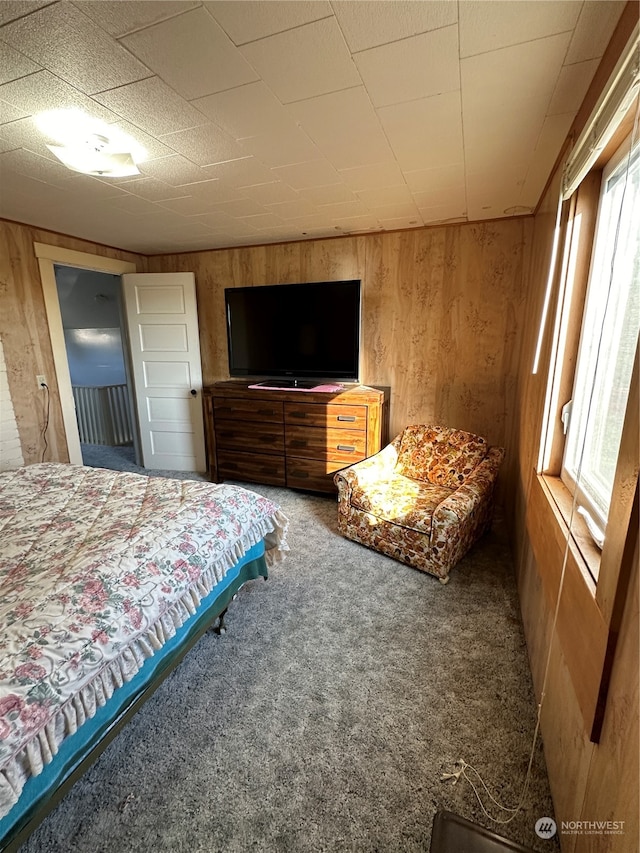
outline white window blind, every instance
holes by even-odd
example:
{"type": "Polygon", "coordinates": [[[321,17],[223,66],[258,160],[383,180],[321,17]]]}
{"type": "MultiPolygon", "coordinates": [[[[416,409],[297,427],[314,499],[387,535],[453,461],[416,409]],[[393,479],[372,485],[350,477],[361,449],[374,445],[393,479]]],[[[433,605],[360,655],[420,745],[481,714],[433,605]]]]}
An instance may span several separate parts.
{"type": "Polygon", "coordinates": [[[563,170],[562,189],[562,196],[565,200],[572,195],[593,165],[619,126],[633,100],[640,93],[640,29],[638,23],[590,118],[568,157],[563,170]]]}

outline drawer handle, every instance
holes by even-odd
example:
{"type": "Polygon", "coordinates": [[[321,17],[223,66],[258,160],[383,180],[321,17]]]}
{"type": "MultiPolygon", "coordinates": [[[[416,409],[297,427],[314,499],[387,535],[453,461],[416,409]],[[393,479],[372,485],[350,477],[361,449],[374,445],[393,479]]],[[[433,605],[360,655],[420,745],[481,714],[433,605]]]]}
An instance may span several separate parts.
{"type": "Polygon", "coordinates": [[[337,418],[338,421],[349,422],[355,422],[356,420],[356,416],[338,415],[337,418]]]}
{"type": "Polygon", "coordinates": [[[290,446],[298,448],[305,447],[307,446],[307,441],[305,440],[299,439],[295,439],[290,441],[290,446]]]}
{"type": "Polygon", "coordinates": [[[228,462],[224,464],[224,468],[232,470],[237,470],[238,468],[238,464],[234,462],[228,462]]]}
{"type": "Polygon", "coordinates": [[[337,445],[337,449],[341,451],[349,452],[353,452],[356,450],[355,446],[341,445],[337,445]]]}
{"type": "Polygon", "coordinates": [[[298,412],[294,411],[290,413],[291,417],[299,418],[303,419],[306,418],[307,414],[306,412],[298,412]]]}
{"type": "Polygon", "coordinates": [[[272,416],[275,414],[274,410],[270,409],[261,409],[257,411],[257,414],[265,416],[272,416]]]}
{"type": "Polygon", "coordinates": [[[257,439],[263,443],[272,443],[276,441],[276,437],[268,435],[259,435],[257,439]]]}
{"type": "Polygon", "coordinates": [[[303,479],[308,478],[309,476],[308,472],[300,471],[296,471],[294,470],[290,472],[291,476],[295,476],[296,478],[303,479]]]}

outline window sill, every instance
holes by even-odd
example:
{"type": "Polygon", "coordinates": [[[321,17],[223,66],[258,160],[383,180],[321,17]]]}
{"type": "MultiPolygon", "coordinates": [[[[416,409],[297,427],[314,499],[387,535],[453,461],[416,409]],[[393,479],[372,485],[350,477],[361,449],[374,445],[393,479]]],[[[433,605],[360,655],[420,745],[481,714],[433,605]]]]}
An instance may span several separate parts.
{"type": "Polygon", "coordinates": [[[595,593],[594,586],[597,582],[600,570],[601,552],[595,544],[588,530],[584,519],[574,510],[572,518],[573,496],[559,477],[542,474],[540,477],[555,505],[556,512],[561,516],[568,531],[571,526],[571,537],[585,564],[579,566],[584,575],[590,589],[595,593]]]}

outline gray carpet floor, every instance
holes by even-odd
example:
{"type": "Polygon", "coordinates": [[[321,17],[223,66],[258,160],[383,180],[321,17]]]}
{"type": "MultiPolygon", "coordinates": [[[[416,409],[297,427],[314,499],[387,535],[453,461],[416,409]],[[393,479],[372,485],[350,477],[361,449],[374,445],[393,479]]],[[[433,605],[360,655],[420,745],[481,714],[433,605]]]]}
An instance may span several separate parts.
{"type": "MultiPolygon", "coordinates": [[[[22,853],[115,853],[172,851],[296,853],[428,851],[435,812],[445,808],[538,851],[556,851],[556,843],[535,836],[535,820],[553,814],[541,743],[537,745],[531,781],[522,811],[507,827],[494,824],[482,813],[469,783],[440,781],[461,757],[478,769],[498,799],[511,806],[518,800],[526,772],[536,711],[508,545],[501,520],[453,571],[448,585],[346,540],[337,533],[335,499],[264,486],[250,486],[278,502],[290,519],[290,554],[269,576],[245,585],[228,610],[226,635],[208,632],[21,849],[22,853]]],[[[138,471],[130,458],[113,465],[138,471]]]]}

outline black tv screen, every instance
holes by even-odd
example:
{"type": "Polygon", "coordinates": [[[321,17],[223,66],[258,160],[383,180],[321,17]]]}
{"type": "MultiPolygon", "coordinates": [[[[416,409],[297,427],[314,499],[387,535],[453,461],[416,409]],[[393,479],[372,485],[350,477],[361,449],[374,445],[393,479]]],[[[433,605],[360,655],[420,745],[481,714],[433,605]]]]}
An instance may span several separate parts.
{"type": "Polygon", "coordinates": [[[360,280],[271,285],[225,289],[225,295],[230,375],[235,377],[307,379],[358,381],[359,375],[360,307],[360,280]]]}

